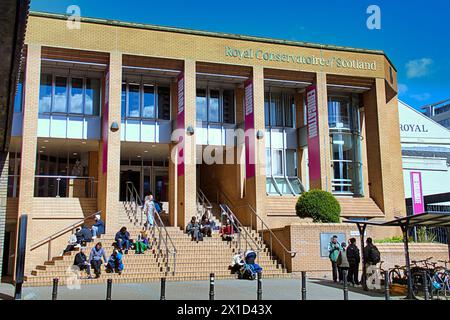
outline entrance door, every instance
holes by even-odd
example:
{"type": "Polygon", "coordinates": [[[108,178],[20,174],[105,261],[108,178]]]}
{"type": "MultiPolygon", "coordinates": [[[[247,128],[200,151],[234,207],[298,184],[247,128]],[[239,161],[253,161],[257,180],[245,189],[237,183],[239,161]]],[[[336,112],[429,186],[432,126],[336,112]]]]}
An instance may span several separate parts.
{"type": "Polygon", "coordinates": [[[137,191],[140,192],[141,186],[141,171],[133,170],[130,169],[126,170],[121,170],[120,179],[120,201],[125,201],[126,199],[126,183],[129,181],[133,183],[137,191]]]}

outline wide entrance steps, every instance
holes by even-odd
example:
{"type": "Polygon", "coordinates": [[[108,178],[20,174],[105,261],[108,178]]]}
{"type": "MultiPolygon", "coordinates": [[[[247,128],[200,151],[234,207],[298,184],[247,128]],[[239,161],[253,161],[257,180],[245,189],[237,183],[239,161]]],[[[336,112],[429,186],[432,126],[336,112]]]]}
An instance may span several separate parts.
{"type": "MultiPolygon", "coordinates": [[[[181,281],[208,280],[210,273],[215,273],[216,279],[235,279],[236,275],[232,274],[228,268],[233,256],[238,250],[237,234],[234,241],[229,242],[223,241],[217,231],[212,233],[212,237],[205,237],[203,241],[196,243],[182,230],[176,227],[165,227],[177,250],[175,270],[172,255],[169,259],[169,271],[166,275],[166,258],[161,256],[157,249],[158,233],[152,235],[155,245],[143,254],[136,254],[131,249],[128,254],[123,256],[124,269],[121,275],[115,273],[107,274],[102,266],[102,276],[98,279],[86,279],[86,274],[82,272],[81,284],[88,284],[105,283],[107,279],[112,278],[114,283],[137,283],[159,281],[161,277],[166,277],[167,281],[181,281]]],[[[76,251],[66,253],[62,256],[58,256],[37,266],[26,278],[25,286],[50,286],[54,278],[58,278],[61,285],[73,283],[74,275],[71,269],[76,251]]],[[[259,253],[256,261],[263,269],[263,278],[285,278],[291,276],[270,254],[258,233],[247,228],[247,232],[262,249],[259,253]]],[[[108,233],[88,244],[86,252],[87,257],[96,242],[101,241],[108,257],[112,254],[115,233],[108,233]]],[[[130,233],[132,239],[136,239],[137,235],[141,228],[135,221],[130,222],[129,216],[122,220],[130,233]]],[[[241,241],[241,251],[246,249],[244,241],[241,241]]],[[[165,250],[161,243],[161,251],[165,250]]]]}

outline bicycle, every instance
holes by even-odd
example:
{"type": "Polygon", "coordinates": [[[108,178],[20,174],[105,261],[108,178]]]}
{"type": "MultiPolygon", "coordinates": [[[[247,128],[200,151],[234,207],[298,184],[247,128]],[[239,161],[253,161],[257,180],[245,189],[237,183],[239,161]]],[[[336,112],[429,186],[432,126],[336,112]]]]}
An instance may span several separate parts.
{"type": "Polygon", "coordinates": [[[446,267],[449,262],[449,261],[442,260],[438,260],[439,263],[443,263],[445,265],[443,266],[439,266],[435,268],[435,271],[432,278],[432,287],[433,293],[437,294],[436,295],[436,298],[439,299],[439,296],[442,294],[446,301],[447,299],[448,301],[447,292],[450,292],[450,270],[446,267]]]}

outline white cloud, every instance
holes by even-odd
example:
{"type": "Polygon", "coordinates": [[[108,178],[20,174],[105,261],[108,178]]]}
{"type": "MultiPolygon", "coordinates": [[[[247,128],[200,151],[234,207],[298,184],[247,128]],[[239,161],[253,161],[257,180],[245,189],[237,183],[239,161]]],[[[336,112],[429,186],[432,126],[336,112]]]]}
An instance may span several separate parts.
{"type": "Polygon", "coordinates": [[[435,62],[432,59],[428,58],[421,58],[423,59],[418,59],[409,61],[406,65],[407,76],[409,79],[416,78],[420,78],[425,76],[429,74],[430,73],[430,69],[431,65],[435,62]]]}
{"type": "Polygon", "coordinates": [[[427,93],[423,93],[421,94],[415,94],[411,95],[411,99],[412,98],[418,101],[422,102],[427,100],[431,98],[431,94],[427,93]]]}
{"type": "Polygon", "coordinates": [[[407,85],[400,83],[398,83],[398,93],[401,95],[405,94],[408,90],[409,89],[407,85]]]}

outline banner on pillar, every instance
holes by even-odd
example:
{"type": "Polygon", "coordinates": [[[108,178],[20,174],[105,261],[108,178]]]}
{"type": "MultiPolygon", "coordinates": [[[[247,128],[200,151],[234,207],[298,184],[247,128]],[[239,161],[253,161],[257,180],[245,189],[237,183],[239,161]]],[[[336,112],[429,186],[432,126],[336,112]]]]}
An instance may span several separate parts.
{"type": "Polygon", "coordinates": [[[102,139],[103,143],[102,148],[102,172],[104,175],[107,171],[108,149],[108,143],[109,121],[109,92],[110,74],[109,70],[105,73],[103,93],[105,93],[104,98],[103,112],[102,135],[102,139]]]}
{"type": "Polygon", "coordinates": [[[245,110],[245,152],[246,174],[247,179],[255,177],[255,158],[256,154],[255,149],[255,135],[254,128],[255,130],[254,119],[254,108],[253,81],[254,80],[250,79],[245,82],[245,87],[244,91],[245,97],[245,102],[244,106],[245,110]]]}
{"type": "Polygon", "coordinates": [[[314,84],[306,89],[307,119],[308,128],[307,132],[308,136],[308,147],[309,169],[309,173],[310,181],[320,181],[321,177],[320,152],[319,122],[317,88],[314,84]]]}
{"type": "Polygon", "coordinates": [[[185,167],[184,158],[184,151],[185,143],[184,138],[185,132],[185,84],[184,73],[180,73],[178,77],[178,98],[177,121],[177,129],[179,129],[180,133],[178,140],[178,149],[177,164],[177,168],[178,176],[184,176],[185,167]]]}
{"type": "Polygon", "coordinates": [[[420,214],[425,212],[424,198],[423,196],[422,183],[421,172],[410,172],[411,186],[412,201],[413,207],[413,215],[415,215],[420,214]]]}

